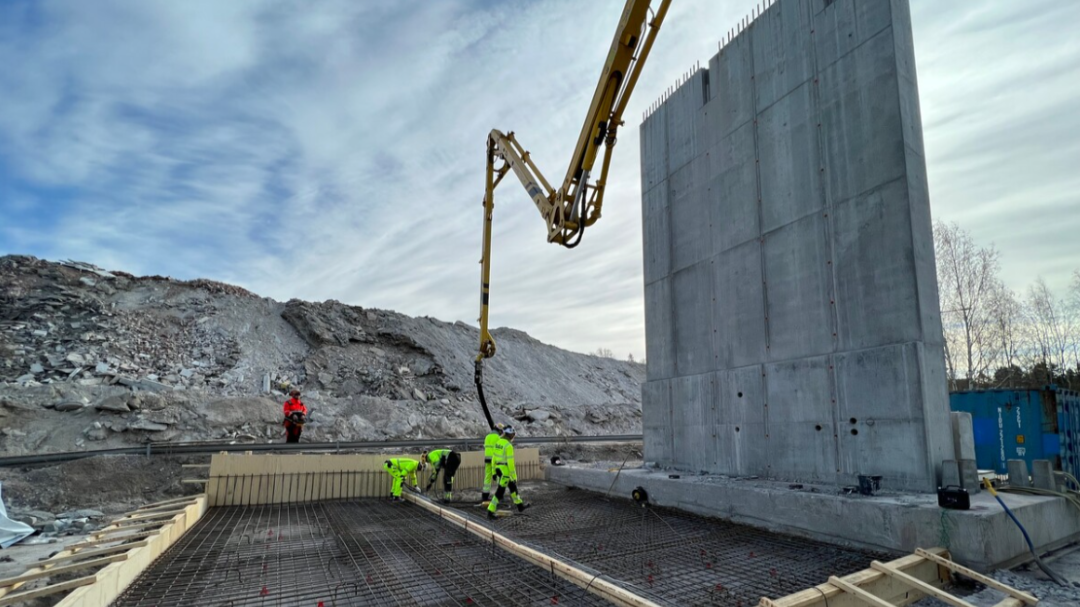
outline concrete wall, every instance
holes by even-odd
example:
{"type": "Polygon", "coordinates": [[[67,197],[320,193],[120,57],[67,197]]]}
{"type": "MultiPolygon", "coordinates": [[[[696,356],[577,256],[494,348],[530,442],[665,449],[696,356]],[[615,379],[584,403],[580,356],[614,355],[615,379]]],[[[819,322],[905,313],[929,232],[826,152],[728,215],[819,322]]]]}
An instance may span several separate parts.
{"type": "Polygon", "coordinates": [[[909,11],[906,0],[779,0],[661,103],[641,125],[645,293],[648,379],[643,391],[646,458],[666,466],[728,474],[851,484],[860,473],[884,475],[886,487],[933,491],[940,462],[952,453],[931,226],[909,11]]]}

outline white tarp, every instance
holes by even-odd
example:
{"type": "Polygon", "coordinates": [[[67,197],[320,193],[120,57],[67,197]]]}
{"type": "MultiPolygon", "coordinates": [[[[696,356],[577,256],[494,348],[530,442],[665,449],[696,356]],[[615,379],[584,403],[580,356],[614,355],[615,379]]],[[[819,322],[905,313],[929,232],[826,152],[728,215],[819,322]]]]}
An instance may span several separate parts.
{"type": "Polygon", "coordinates": [[[2,485],[0,485],[0,548],[6,548],[18,542],[34,533],[34,529],[23,523],[9,519],[2,498],[2,485]]]}

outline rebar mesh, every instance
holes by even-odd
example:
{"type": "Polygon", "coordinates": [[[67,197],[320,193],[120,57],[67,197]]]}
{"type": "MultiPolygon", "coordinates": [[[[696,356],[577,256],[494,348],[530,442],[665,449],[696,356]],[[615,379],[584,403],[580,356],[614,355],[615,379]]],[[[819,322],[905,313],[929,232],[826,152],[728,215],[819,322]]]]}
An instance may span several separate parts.
{"type": "Polygon", "coordinates": [[[349,605],[601,605],[607,603],[541,569],[521,561],[415,507],[381,500],[214,508],[133,583],[113,605],[120,607],[217,606],[302,607],[335,607],[349,605]]]}
{"type": "MultiPolygon", "coordinates": [[[[868,567],[871,560],[891,560],[895,555],[846,548],[656,506],[643,509],[629,500],[605,498],[589,491],[531,492],[527,486],[523,491],[534,505],[525,514],[500,518],[495,527],[499,531],[523,543],[599,571],[630,590],[677,605],[729,605],[735,607],[753,607],[762,597],[777,598],[826,582],[830,575],[843,576],[868,567]]],[[[468,507],[461,509],[479,519],[480,510],[468,507]]]]}

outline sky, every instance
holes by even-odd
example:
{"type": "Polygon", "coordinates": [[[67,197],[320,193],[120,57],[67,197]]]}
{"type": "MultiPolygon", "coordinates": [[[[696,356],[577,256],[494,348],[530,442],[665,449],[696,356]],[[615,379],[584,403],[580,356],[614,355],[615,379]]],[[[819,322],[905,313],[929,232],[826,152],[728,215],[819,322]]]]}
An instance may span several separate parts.
{"type": "MultiPolygon", "coordinates": [[[[513,130],[551,181],[561,180],[621,10],[620,0],[259,1],[235,0],[0,0],[0,252],[79,260],[130,273],[223,280],[276,299],[327,300],[476,324],[478,302],[485,139],[490,129],[513,130]]],[[[1039,274],[1061,292],[1080,263],[1080,110],[1080,2],[1041,1],[911,1],[933,218],[957,222],[982,243],[999,247],[1006,284],[1022,290],[1039,274]]],[[[628,109],[611,170],[603,217],[572,252],[546,243],[544,225],[524,191],[508,180],[496,193],[491,325],[518,328],[543,341],[581,352],[609,348],[619,357],[644,355],[644,332],[638,126],[642,111],[683,74],[716,53],[719,39],[755,7],[755,1],[676,0],[673,4],[628,109]]]]}

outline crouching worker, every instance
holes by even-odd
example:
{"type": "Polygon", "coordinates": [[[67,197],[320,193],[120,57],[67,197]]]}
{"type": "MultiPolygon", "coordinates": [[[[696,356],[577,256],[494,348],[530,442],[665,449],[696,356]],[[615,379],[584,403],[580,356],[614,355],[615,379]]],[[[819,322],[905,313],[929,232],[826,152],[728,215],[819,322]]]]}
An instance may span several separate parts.
{"type": "Polygon", "coordinates": [[[392,476],[393,480],[391,491],[391,496],[393,501],[401,501],[402,488],[407,476],[413,489],[418,491],[417,474],[418,470],[423,470],[424,466],[422,461],[418,461],[410,458],[393,458],[385,461],[383,468],[392,476]]]}
{"type": "Polygon", "coordinates": [[[302,432],[303,426],[306,422],[306,418],[308,411],[305,405],[300,399],[300,391],[296,389],[290,390],[290,399],[284,403],[284,419],[282,423],[286,431],[286,443],[298,443],[302,432]]]}
{"type": "Polygon", "coordinates": [[[513,426],[505,426],[502,431],[503,437],[499,439],[496,445],[492,459],[495,478],[498,484],[497,490],[488,507],[488,518],[495,519],[499,500],[503,499],[506,489],[510,488],[510,497],[520,513],[530,506],[519,497],[517,490],[517,479],[512,442],[517,434],[513,426]]]}
{"type": "Polygon", "coordinates": [[[443,484],[444,490],[443,503],[449,503],[452,499],[452,491],[455,474],[461,463],[461,455],[450,449],[438,449],[430,451],[427,455],[427,462],[431,464],[432,470],[428,483],[424,491],[429,491],[435,482],[440,471],[443,471],[443,484]]]}

